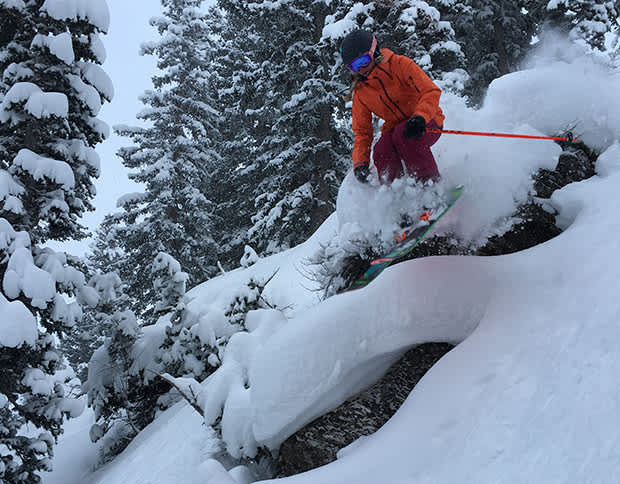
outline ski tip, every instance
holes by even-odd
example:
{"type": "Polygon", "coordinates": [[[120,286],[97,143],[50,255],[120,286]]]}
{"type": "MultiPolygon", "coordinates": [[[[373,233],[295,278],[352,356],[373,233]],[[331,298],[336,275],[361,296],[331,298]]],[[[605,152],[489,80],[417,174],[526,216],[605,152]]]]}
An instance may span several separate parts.
{"type": "Polygon", "coordinates": [[[453,187],[450,191],[450,198],[454,201],[459,198],[462,194],[464,190],[464,185],[460,184],[453,187]]]}

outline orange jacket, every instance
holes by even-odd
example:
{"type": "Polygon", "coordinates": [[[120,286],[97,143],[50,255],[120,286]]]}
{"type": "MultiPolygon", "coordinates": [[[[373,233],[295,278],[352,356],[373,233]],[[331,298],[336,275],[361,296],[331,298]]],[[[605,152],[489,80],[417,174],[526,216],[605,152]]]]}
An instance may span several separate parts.
{"type": "Polygon", "coordinates": [[[407,57],[395,54],[390,49],[380,49],[384,61],[374,67],[367,79],[358,81],[353,93],[353,106],[352,110],[354,138],[353,163],[354,168],[360,164],[369,162],[373,136],[372,113],[385,121],[381,129],[382,135],[414,115],[421,115],[428,122],[434,119],[438,126],[443,126],[444,116],[439,105],[441,91],[418,65],[407,57]]]}

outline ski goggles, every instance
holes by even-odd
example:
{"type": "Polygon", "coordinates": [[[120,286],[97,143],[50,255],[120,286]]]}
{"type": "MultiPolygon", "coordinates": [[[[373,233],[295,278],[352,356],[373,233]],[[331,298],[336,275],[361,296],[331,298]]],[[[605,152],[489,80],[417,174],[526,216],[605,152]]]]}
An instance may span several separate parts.
{"type": "Polygon", "coordinates": [[[374,58],[374,54],[377,46],[377,41],[375,37],[373,37],[373,41],[371,47],[369,51],[351,61],[347,66],[350,70],[356,73],[362,69],[366,67],[372,62],[374,58]]]}

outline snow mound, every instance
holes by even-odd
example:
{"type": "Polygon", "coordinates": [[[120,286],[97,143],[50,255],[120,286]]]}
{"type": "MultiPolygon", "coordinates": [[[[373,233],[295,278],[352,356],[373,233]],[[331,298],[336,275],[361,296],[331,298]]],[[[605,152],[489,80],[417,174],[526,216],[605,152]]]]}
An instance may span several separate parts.
{"type": "MultiPolygon", "coordinates": [[[[280,328],[267,339],[261,338],[250,345],[251,335],[240,334],[233,337],[221,368],[202,384],[206,401],[218,401],[211,406],[206,421],[212,423],[223,413],[222,433],[232,456],[252,455],[261,444],[274,449],[297,429],[371,383],[410,346],[428,341],[463,342],[477,328],[494,326],[488,314],[500,301],[513,312],[503,320],[516,324],[516,318],[533,318],[531,314],[524,315],[517,307],[525,301],[538,301],[539,308],[546,308],[551,276],[559,270],[563,273],[569,251],[558,249],[560,256],[552,257],[548,247],[556,247],[560,242],[553,241],[531,251],[545,260],[519,255],[502,258],[429,258],[398,265],[390,269],[365,289],[337,296],[289,317],[285,324],[272,323],[280,328]],[[511,294],[520,302],[505,300],[511,294]],[[240,353],[237,342],[246,350],[240,353]]],[[[450,229],[465,239],[483,239],[494,233],[502,220],[514,213],[515,205],[526,201],[532,192],[532,175],[540,168],[554,169],[561,149],[551,142],[444,135],[434,148],[446,186],[464,183],[466,192],[440,230],[450,229]]],[[[578,103],[566,107],[563,96],[549,96],[545,103],[545,110],[560,113],[554,125],[527,126],[515,106],[533,74],[514,73],[492,84],[484,109],[476,111],[468,108],[455,96],[446,96],[444,105],[451,128],[549,134],[561,131],[568,120],[576,117],[584,106],[578,103]]],[[[343,183],[338,200],[338,234],[390,229],[398,213],[411,199],[420,200],[414,186],[404,182],[397,186],[360,185],[350,174],[343,183]]],[[[567,227],[578,222],[586,204],[581,194],[570,194],[572,185],[553,198],[567,227]]],[[[540,84],[542,90],[562,90],[561,81],[568,73],[564,62],[543,71],[540,84]]],[[[603,157],[602,170],[613,164],[613,151],[603,157]]],[[[569,69],[581,75],[584,66],[576,61],[569,69]]]]}

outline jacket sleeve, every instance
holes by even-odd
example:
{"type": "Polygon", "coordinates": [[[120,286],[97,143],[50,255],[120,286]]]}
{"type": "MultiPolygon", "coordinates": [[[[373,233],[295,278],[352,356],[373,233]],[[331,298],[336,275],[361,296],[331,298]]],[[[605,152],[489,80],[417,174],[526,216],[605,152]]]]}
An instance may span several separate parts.
{"type": "Polygon", "coordinates": [[[441,94],[441,90],[415,62],[406,56],[397,56],[399,64],[399,75],[403,77],[400,81],[409,85],[419,93],[419,99],[414,109],[414,115],[421,115],[425,119],[427,123],[432,119],[439,110],[439,102],[441,94]]]}
{"type": "Polygon", "coordinates": [[[373,137],[372,116],[371,112],[357,97],[354,92],[352,112],[354,137],[353,164],[354,169],[361,164],[368,164],[370,160],[370,154],[373,137]]]}

